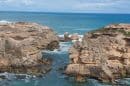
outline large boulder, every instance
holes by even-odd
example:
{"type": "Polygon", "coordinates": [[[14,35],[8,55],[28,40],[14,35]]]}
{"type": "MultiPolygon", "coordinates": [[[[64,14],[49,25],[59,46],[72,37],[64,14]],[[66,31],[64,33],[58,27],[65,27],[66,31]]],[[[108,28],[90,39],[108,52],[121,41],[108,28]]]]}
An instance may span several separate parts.
{"type": "Polygon", "coordinates": [[[130,69],[130,24],[118,24],[116,25],[110,25],[103,28],[99,30],[93,31],[85,34],[82,42],[76,43],[71,47],[69,51],[70,53],[70,64],[68,64],[68,65],[65,72],[67,73],[65,74],[71,74],[75,76],[77,80],[81,81],[82,79],[83,81],[83,77],[90,77],[98,79],[105,82],[106,81],[112,82],[116,79],[125,78],[123,77],[128,77],[130,74],[129,67],[130,69]]]}
{"type": "Polygon", "coordinates": [[[13,23],[1,24],[0,27],[0,72],[7,72],[20,73],[37,74],[35,75],[45,73],[50,70],[50,61],[44,59],[44,57],[42,57],[42,50],[47,49],[52,50],[56,48],[58,48],[59,44],[58,38],[54,32],[53,30],[46,26],[42,26],[35,23],[15,22],[17,23],[13,23]]]}

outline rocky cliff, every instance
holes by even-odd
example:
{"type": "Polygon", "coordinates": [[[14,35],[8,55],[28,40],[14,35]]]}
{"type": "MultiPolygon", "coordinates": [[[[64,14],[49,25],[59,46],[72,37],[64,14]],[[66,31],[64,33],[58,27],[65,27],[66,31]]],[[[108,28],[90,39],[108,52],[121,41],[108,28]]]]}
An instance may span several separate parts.
{"type": "Polygon", "coordinates": [[[35,23],[15,22],[17,23],[13,23],[1,24],[0,27],[0,72],[5,72],[22,73],[33,74],[37,75],[45,73],[49,70],[50,70],[50,61],[44,59],[44,57],[42,57],[42,50],[47,49],[52,50],[56,48],[58,48],[58,38],[54,32],[49,28],[48,27],[39,25],[35,23]]]}
{"type": "Polygon", "coordinates": [[[101,29],[87,33],[84,36],[82,42],[77,42],[71,47],[69,51],[70,55],[70,65],[69,63],[65,71],[67,75],[68,74],[74,75],[78,81],[82,81],[86,78],[84,77],[94,78],[103,81],[112,82],[116,79],[118,79],[126,77],[130,77],[130,24],[118,24],[114,25],[109,25],[101,29]]]}

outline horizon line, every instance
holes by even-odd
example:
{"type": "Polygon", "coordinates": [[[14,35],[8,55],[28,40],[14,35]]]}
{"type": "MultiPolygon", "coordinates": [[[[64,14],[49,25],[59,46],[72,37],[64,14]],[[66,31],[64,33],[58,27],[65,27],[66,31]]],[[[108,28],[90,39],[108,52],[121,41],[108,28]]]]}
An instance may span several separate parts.
{"type": "Polygon", "coordinates": [[[53,14],[57,13],[61,14],[59,13],[63,14],[61,13],[66,14],[130,14],[130,13],[120,13],[108,12],[109,13],[105,12],[64,12],[56,11],[58,12],[54,11],[22,11],[12,10],[6,11],[0,10],[0,12],[20,12],[33,13],[53,13],[51,14],[55,13],[53,14]]]}

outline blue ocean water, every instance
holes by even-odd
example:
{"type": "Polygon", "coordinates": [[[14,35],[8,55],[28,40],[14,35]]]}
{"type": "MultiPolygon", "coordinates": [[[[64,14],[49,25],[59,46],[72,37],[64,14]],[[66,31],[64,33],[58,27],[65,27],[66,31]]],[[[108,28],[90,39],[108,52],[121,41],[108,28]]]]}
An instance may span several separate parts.
{"type": "MultiPolygon", "coordinates": [[[[106,25],[116,23],[114,24],[121,23],[130,23],[130,14],[94,14],[88,13],[90,14],[86,14],[62,13],[48,13],[24,12],[0,12],[0,21],[8,21],[12,22],[21,21],[34,22],[51,27],[56,32],[59,34],[63,34],[64,32],[75,33],[83,34],[86,32],[100,28],[106,25]]],[[[53,59],[52,70],[47,74],[41,78],[34,78],[32,79],[27,77],[26,79],[20,79],[20,80],[15,78],[11,75],[7,76],[10,77],[6,80],[0,80],[0,86],[111,86],[111,84],[105,84],[101,83],[96,80],[92,79],[88,79],[88,81],[84,83],[78,83],[73,80],[60,72],[59,69],[60,68],[64,67],[69,61],[68,48],[73,44],[69,42],[61,42],[60,45],[60,50],[62,51],[44,51],[44,57],[48,57],[53,59]]],[[[130,86],[130,79],[125,79],[120,83],[128,84],[124,86],[130,86]]]]}
{"type": "Polygon", "coordinates": [[[78,14],[70,13],[42,13],[38,12],[40,13],[32,12],[0,12],[0,20],[13,21],[23,21],[32,22],[36,22],[40,24],[46,25],[54,29],[57,33],[61,34],[65,32],[76,33],[82,34],[86,32],[87,31],[88,31],[102,27],[108,24],[119,23],[130,23],[130,14],[91,14],[93,13],[86,14],[76,13],[78,14]]]}

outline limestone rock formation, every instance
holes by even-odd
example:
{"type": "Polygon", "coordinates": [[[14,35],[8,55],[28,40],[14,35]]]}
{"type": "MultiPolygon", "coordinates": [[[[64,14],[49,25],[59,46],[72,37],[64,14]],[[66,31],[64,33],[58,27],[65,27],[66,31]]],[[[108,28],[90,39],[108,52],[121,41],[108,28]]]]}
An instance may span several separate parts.
{"type": "Polygon", "coordinates": [[[71,74],[75,76],[77,80],[81,81],[85,79],[82,78],[85,77],[95,78],[104,82],[112,82],[116,79],[118,79],[126,77],[130,77],[130,24],[117,24],[115,25],[110,25],[103,28],[99,30],[93,31],[85,34],[82,42],[78,42],[78,41],[71,47],[69,51],[70,55],[70,64],[68,64],[68,65],[65,72],[67,73],[65,74],[71,74]]]}
{"type": "Polygon", "coordinates": [[[7,72],[20,73],[37,74],[35,75],[45,73],[50,70],[50,61],[44,59],[44,57],[42,57],[42,50],[47,49],[52,50],[56,48],[58,48],[58,38],[54,32],[53,31],[53,30],[48,27],[39,25],[35,23],[15,22],[17,23],[13,23],[1,24],[0,27],[0,72],[7,72]]]}

